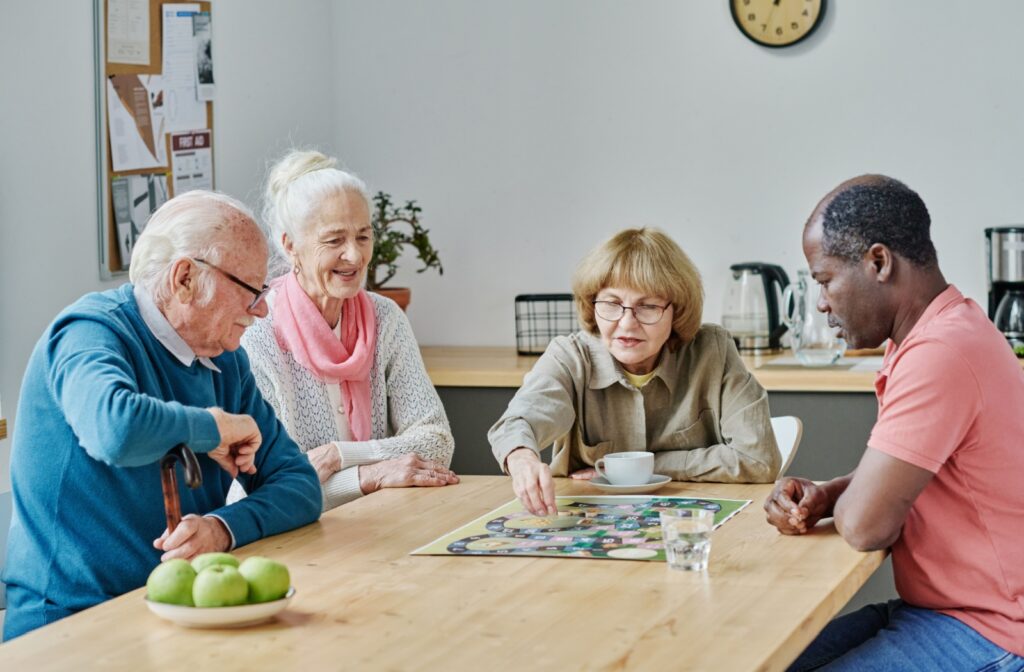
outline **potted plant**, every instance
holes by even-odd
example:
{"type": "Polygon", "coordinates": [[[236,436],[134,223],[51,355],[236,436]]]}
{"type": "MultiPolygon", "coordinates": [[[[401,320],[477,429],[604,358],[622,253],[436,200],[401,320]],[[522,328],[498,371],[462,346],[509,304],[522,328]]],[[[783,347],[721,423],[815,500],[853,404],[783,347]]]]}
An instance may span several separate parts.
{"type": "Polygon", "coordinates": [[[395,205],[388,193],[379,192],[373,198],[375,207],[372,218],[374,246],[367,272],[367,289],[392,298],[404,310],[410,302],[410,288],[387,288],[383,286],[397,273],[399,258],[407,245],[416,250],[417,257],[424,265],[416,271],[420,273],[435,267],[440,275],[444,273],[437,251],[429,241],[429,231],[421,226],[419,219],[421,208],[413,201],[407,201],[404,206],[395,205]]]}

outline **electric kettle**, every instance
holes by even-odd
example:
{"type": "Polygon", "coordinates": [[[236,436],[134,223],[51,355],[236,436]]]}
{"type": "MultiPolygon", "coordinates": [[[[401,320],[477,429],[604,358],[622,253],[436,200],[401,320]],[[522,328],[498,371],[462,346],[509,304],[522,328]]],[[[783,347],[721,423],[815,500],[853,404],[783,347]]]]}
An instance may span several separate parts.
{"type": "Polygon", "coordinates": [[[745,262],[730,266],[731,280],[727,288],[724,305],[722,324],[732,335],[740,351],[751,353],[763,353],[780,350],[780,339],[787,329],[780,316],[780,295],[790,283],[787,274],[780,266],[758,262],[745,262]]]}

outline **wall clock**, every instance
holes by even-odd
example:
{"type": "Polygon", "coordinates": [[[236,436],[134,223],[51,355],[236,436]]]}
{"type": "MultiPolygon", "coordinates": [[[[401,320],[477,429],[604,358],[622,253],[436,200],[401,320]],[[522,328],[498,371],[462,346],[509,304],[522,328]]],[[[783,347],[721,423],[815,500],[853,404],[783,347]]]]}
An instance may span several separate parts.
{"type": "Polygon", "coordinates": [[[807,38],[820,24],[826,9],[826,0],[730,0],[731,12],[736,25],[745,36],[759,45],[775,48],[791,46],[807,38]]]}

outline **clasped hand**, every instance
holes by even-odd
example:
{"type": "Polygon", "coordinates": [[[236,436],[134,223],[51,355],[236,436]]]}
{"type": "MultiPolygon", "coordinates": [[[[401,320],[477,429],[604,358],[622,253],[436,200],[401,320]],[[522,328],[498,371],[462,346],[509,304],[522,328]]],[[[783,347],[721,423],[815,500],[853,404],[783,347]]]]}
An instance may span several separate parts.
{"type": "Polygon", "coordinates": [[[783,534],[796,535],[805,534],[822,518],[831,515],[832,504],[825,488],[807,479],[787,477],[778,481],[764,504],[767,520],[783,534]]]}
{"type": "Polygon", "coordinates": [[[255,455],[261,444],[262,438],[260,431],[253,418],[247,415],[232,414],[216,407],[208,408],[215,421],[220,435],[220,445],[206,454],[234,478],[240,473],[256,474],[255,455]]]}

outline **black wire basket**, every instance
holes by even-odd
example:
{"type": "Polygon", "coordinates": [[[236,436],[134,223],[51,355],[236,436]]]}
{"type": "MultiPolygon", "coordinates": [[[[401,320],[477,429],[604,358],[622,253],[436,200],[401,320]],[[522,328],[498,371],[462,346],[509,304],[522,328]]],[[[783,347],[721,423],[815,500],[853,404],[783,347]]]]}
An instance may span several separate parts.
{"type": "Polygon", "coordinates": [[[560,335],[567,335],[579,330],[579,326],[577,318],[572,294],[523,294],[515,297],[515,314],[516,344],[518,353],[523,355],[542,354],[551,340],[560,335]]]}

